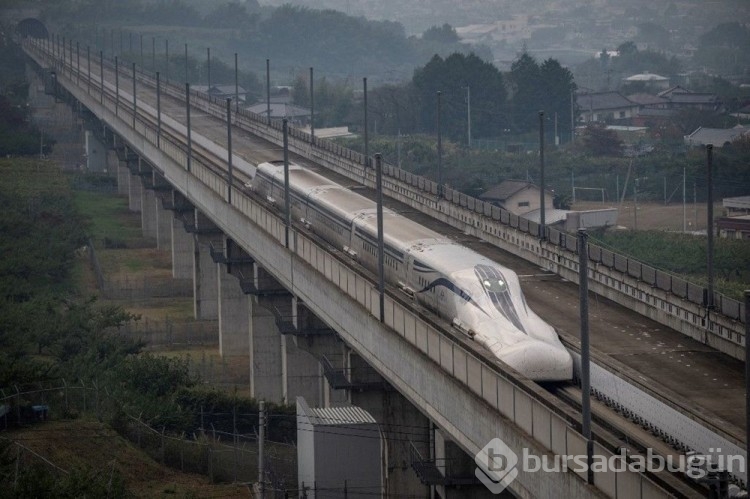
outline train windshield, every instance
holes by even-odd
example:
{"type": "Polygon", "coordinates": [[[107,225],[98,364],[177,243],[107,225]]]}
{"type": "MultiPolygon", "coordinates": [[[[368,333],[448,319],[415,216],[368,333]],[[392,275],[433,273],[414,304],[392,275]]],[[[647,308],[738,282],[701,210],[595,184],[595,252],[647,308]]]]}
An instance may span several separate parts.
{"type": "Polygon", "coordinates": [[[477,265],[475,268],[475,273],[483,287],[486,294],[490,299],[495,308],[516,327],[521,331],[526,332],[513,303],[507,283],[502,273],[498,268],[487,265],[477,265]]]}
{"type": "Polygon", "coordinates": [[[507,285],[504,280],[500,279],[486,279],[482,281],[482,283],[487,291],[493,293],[507,293],[507,285]]]}

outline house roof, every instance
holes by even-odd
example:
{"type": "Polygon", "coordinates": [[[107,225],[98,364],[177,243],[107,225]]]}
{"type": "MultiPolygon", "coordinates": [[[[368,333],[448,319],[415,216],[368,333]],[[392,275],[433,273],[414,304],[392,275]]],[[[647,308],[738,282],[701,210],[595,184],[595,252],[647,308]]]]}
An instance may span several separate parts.
{"type": "MultiPolygon", "coordinates": [[[[290,104],[282,103],[277,103],[271,102],[271,117],[281,118],[285,117],[289,118],[302,117],[310,117],[310,109],[304,108],[290,104]]],[[[266,102],[262,102],[248,107],[247,109],[251,112],[258,114],[267,115],[268,106],[266,102]]]]}
{"type": "Polygon", "coordinates": [[[700,127],[689,135],[685,136],[685,143],[689,145],[702,145],[711,144],[717,147],[720,147],[727,143],[730,143],[743,136],[750,136],[750,128],[739,125],[732,128],[726,129],[708,128],[700,127]]]}
{"type": "Polygon", "coordinates": [[[577,94],[576,101],[579,108],[584,111],[593,111],[636,107],[639,105],[633,102],[618,92],[601,92],[597,93],[577,94]]]}
{"type": "Polygon", "coordinates": [[[673,109],[665,109],[646,107],[642,107],[638,112],[638,116],[643,117],[670,117],[675,115],[676,111],[673,109]]]}
{"type": "Polygon", "coordinates": [[[742,196],[726,198],[723,198],[722,203],[724,207],[736,209],[741,209],[750,210],[750,195],[742,196]]]}
{"type": "MultiPolygon", "coordinates": [[[[235,85],[212,85],[210,91],[212,93],[219,93],[225,95],[235,95],[235,85]]],[[[246,94],[247,92],[242,86],[238,86],[237,90],[239,94],[246,94]]]]}
{"type": "Polygon", "coordinates": [[[653,106],[666,105],[669,101],[664,98],[650,94],[644,93],[639,93],[635,94],[629,95],[628,94],[627,99],[642,106],[653,106]]]}
{"type": "Polygon", "coordinates": [[[676,93],[669,96],[669,101],[673,103],[692,104],[716,104],[719,102],[719,98],[716,94],[700,93],[676,93]]]}
{"type": "Polygon", "coordinates": [[[668,98],[674,94],[681,94],[692,93],[692,92],[679,85],[674,86],[656,94],[660,97],[664,97],[668,98]]]}
{"type": "MultiPolygon", "coordinates": [[[[531,188],[535,190],[540,190],[533,182],[517,180],[506,180],[492,187],[480,195],[478,199],[497,201],[503,202],[524,189],[531,188]]],[[[546,194],[554,194],[548,190],[546,194]]]]}
{"type": "Polygon", "coordinates": [[[649,73],[643,73],[639,74],[636,74],[626,78],[624,80],[628,82],[658,82],[669,81],[669,78],[655,74],[649,73]]]}

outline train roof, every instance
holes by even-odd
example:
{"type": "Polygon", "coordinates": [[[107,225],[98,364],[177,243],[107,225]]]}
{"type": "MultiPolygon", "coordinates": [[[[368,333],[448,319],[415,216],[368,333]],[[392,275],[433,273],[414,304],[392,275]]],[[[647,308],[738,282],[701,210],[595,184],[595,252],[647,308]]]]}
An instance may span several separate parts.
{"type": "MultiPolygon", "coordinates": [[[[330,209],[335,209],[338,214],[350,221],[358,214],[363,211],[372,210],[376,210],[376,203],[346,188],[337,185],[329,187],[328,186],[310,190],[309,194],[310,198],[323,203],[330,209]]],[[[384,209],[384,214],[392,211],[384,209]]]]}
{"type": "Polygon", "coordinates": [[[501,267],[497,263],[457,243],[444,238],[442,241],[426,241],[412,248],[410,252],[416,260],[427,266],[440,269],[448,274],[474,267],[479,264],[489,265],[495,267],[501,267]]]}
{"type": "MultiPolygon", "coordinates": [[[[392,245],[403,251],[420,242],[449,242],[449,240],[434,231],[408,219],[390,210],[384,210],[384,214],[383,227],[386,234],[386,240],[392,245]]],[[[366,227],[372,234],[377,234],[377,216],[375,210],[376,208],[373,202],[373,210],[358,218],[357,224],[362,227],[366,227]]]]}

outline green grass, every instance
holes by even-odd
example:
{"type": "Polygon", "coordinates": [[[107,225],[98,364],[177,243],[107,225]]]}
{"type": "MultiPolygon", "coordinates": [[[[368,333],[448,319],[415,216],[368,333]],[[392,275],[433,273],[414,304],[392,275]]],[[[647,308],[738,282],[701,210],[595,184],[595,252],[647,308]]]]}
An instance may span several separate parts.
{"type": "MultiPolygon", "coordinates": [[[[707,238],[690,235],[657,231],[627,231],[615,232],[594,235],[591,242],[631,257],[656,268],[685,277],[689,281],[706,286],[707,250],[707,238]]],[[[746,241],[717,238],[714,245],[714,267],[716,290],[737,300],[743,300],[743,290],[750,288],[750,245],[746,241]]]]}
{"type": "Polygon", "coordinates": [[[139,215],[128,211],[128,202],[126,198],[118,197],[110,193],[103,193],[87,191],[74,191],[74,203],[77,209],[89,221],[88,234],[99,248],[103,246],[105,238],[125,243],[126,245],[142,238],[140,224],[126,223],[128,221],[135,221],[139,215]]]}

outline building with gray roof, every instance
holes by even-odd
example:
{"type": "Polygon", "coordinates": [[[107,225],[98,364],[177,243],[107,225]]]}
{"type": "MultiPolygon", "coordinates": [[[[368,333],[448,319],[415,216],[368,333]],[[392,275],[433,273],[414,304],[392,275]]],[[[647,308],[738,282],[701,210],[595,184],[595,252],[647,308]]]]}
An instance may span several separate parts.
{"type": "Polygon", "coordinates": [[[689,146],[703,146],[711,143],[715,147],[722,147],[735,141],[743,137],[750,137],[750,127],[746,127],[741,125],[738,125],[732,128],[724,129],[700,127],[690,134],[684,137],[685,144],[689,146]]]}

